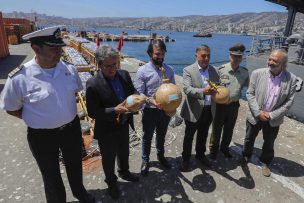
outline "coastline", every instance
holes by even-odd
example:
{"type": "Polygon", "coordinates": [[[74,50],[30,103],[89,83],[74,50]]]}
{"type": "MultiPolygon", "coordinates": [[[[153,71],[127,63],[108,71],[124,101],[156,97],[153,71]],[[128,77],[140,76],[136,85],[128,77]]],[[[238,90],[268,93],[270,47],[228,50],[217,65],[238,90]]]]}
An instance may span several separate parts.
{"type": "MultiPolygon", "coordinates": [[[[213,163],[213,167],[209,169],[202,166],[191,158],[190,172],[183,173],[178,170],[181,155],[185,124],[183,124],[175,128],[169,128],[166,140],[166,155],[173,166],[172,170],[164,170],[157,161],[155,150],[151,150],[151,171],[148,177],[141,177],[139,184],[125,182],[119,179],[119,186],[123,193],[120,202],[243,202],[285,202],[288,198],[288,202],[302,202],[304,198],[304,190],[303,186],[304,180],[304,124],[285,117],[285,121],[281,128],[275,144],[275,158],[271,168],[274,174],[269,178],[263,178],[257,157],[263,142],[261,134],[257,137],[252,163],[246,168],[239,167],[239,159],[245,133],[245,127],[247,104],[242,100],[238,119],[235,127],[233,139],[230,148],[234,157],[230,160],[224,158],[220,153],[217,161],[213,163]]],[[[0,111],[0,127],[2,131],[1,135],[0,152],[2,151],[0,173],[0,202],[41,202],[45,201],[42,181],[40,173],[28,147],[26,139],[26,127],[22,121],[7,115],[4,111],[0,111]]],[[[31,59],[34,55],[28,43],[17,45],[10,45],[10,56],[0,60],[1,90],[9,72],[17,66],[31,59]]],[[[112,202],[106,193],[106,186],[103,181],[104,177],[102,167],[84,174],[84,182],[87,189],[104,202],[112,202]]],[[[141,142],[134,139],[130,153],[130,170],[139,173],[141,158],[141,142]]],[[[125,57],[121,62],[121,67],[129,71],[133,78],[141,60],[125,57]]],[[[141,137],[141,114],[135,116],[136,132],[131,132],[131,137],[141,137]]],[[[66,186],[68,202],[74,201],[68,183],[66,175],[63,169],[63,181],[66,186]]],[[[177,85],[182,86],[182,77],[176,75],[177,85]]]]}

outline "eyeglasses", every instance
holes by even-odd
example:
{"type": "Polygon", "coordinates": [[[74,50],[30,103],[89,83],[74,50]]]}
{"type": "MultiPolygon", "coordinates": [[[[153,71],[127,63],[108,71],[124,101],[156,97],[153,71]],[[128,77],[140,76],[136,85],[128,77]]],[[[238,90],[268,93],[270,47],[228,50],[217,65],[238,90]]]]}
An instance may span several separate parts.
{"type": "Polygon", "coordinates": [[[109,69],[113,68],[111,69],[117,68],[117,63],[116,62],[112,64],[106,64],[100,63],[102,67],[104,67],[105,69],[109,69]]]}

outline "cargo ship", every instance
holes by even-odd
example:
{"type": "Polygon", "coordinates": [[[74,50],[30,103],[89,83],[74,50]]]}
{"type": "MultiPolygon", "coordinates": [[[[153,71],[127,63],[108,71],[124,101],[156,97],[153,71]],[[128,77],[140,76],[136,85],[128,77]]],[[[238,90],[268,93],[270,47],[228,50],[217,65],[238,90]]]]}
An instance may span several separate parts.
{"type": "MultiPolygon", "coordinates": [[[[304,1],[300,0],[265,0],[267,1],[284,6],[288,9],[288,17],[283,36],[259,37],[254,37],[253,40],[251,49],[249,54],[246,59],[246,65],[250,73],[254,70],[258,68],[266,67],[267,60],[272,50],[277,49],[285,49],[288,54],[288,62],[287,69],[298,77],[298,84],[299,86],[303,85],[304,73],[304,33],[296,33],[292,34],[293,25],[297,12],[304,13],[304,1]]],[[[301,122],[304,122],[304,90],[303,90],[296,93],[294,103],[290,110],[288,111],[287,116],[288,116],[301,122]]]]}

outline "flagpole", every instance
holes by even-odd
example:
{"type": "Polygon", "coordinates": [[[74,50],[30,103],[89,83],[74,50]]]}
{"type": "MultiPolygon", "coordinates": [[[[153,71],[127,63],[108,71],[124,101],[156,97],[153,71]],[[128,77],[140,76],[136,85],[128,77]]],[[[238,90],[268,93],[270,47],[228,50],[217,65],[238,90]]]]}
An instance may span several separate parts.
{"type": "Polygon", "coordinates": [[[121,50],[123,46],[123,34],[121,34],[120,39],[119,39],[117,47],[118,53],[117,65],[118,69],[120,69],[120,65],[121,55],[121,50]]]}

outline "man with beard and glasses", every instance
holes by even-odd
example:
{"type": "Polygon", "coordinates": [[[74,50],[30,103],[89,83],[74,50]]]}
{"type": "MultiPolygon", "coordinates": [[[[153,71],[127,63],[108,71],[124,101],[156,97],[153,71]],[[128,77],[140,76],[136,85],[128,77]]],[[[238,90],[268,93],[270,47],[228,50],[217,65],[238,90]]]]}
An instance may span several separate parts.
{"type": "Polygon", "coordinates": [[[0,108],[4,109],[9,114],[18,118],[23,119],[27,126],[27,138],[30,149],[39,167],[43,180],[46,198],[47,203],[57,203],[66,202],[66,193],[60,172],[59,159],[59,149],[61,150],[64,161],[68,179],[73,196],[83,203],[91,203],[95,202],[95,198],[87,192],[83,185],[82,166],[82,134],[80,125],[80,121],[77,115],[76,99],[75,94],[83,88],[79,77],[76,68],[72,65],[60,60],[62,52],[62,47],[66,45],[62,40],[59,26],[54,26],[30,33],[21,38],[31,41],[31,47],[35,53],[35,57],[31,60],[12,71],[9,75],[5,86],[2,92],[0,102],[0,108]]]}
{"type": "Polygon", "coordinates": [[[262,174],[268,178],[271,174],[269,166],[274,157],[274,142],[278,134],[280,125],[283,123],[284,115],[292,105],[294,99],[296,88],[296,76],[286,70],[287,62],[288,61],[287,54],[284,50],[274,50],[269,57],[268,62],[268,68],[263,68],[252,71],[249,87],[247,91],[248,107],[246,126],[246,133],[242,155],[243,155],[242,164],[245,166],[251,157],[255,140],[260,130],[262,129],[264,142],[262,148],[262,152],[259,160],[262,162],[262,174]]]}
{"type": "Polygon", "coordinates": [[[156,131],[156,141],[157,157],[161,165],[170,170],[171,166],[164,156],[164,147],[165,137],[170,119],[161,108],[159,104],[155,101],[154,96],[155,93],[162,83],[162,67],[164,68],[166,76],[170,81],[170,83],[175,83],[174,73],[171,67],[163,63],[165,55],[166,50],[166,46],[163,41],[159,40],[153,40],[148,46],[147,52],[150,57],[150,61],[146,64],[140,67],[137,72],[135,80],[135,87],[139,93],[148,97],[148,102],[145,106],[143,110],[142,122],[143,126],[142,149],[142,160],[141,173],[144,177],[148,174],[149,166],[149,157],[151,149],[151,142],[155,129],[156,131]]]}

